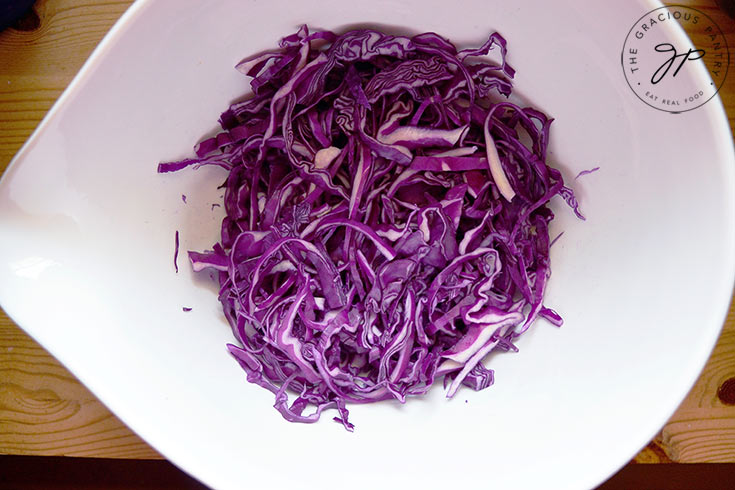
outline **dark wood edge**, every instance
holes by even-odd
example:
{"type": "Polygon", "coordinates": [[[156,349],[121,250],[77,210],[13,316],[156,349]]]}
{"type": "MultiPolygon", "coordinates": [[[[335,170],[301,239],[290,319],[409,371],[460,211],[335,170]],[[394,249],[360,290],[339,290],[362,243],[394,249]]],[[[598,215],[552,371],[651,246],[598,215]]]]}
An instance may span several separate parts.
{"type": "MultiPolygon", "coordinates": [[[[143,490],[192,489],[200,490],[208,488],[165,460],[141,460],[63,457],[0,455],[0,489],[37,490],[89,490],[93,489],[118,490],[126,489],[143,490]]],[[[714,490],[735,488],[735,463],[707,464],[628,464],[596,490],[691,490],[701,489],[714,490]]],[[[492,482],[488,481],[486,485],[478,481],[477,489],[492,488],[492,482]]],[[[247,487],[247,481],[243,481],[243,488],[247,487]]]]}
{"type": "Polygon", "coordinates": [[[38,456],[0,455],[0,489],[25,490],[89,490],[93,489],[116,490],[130,489],[139,490],[166,490],[170,489],[193,490],[205,490],[209,488],[191,477],[166,460],[152,460],[89,458],[54,456],[38,456]]]}
{"type": "Polygon", "coordinates": [[[729,490],[735,488],[735,463],[699,463],[637,464],[633,463],[627,465],[603,484],[599,486],[597,490],[696,490],[700,489],[709,490],[729,490]]]}

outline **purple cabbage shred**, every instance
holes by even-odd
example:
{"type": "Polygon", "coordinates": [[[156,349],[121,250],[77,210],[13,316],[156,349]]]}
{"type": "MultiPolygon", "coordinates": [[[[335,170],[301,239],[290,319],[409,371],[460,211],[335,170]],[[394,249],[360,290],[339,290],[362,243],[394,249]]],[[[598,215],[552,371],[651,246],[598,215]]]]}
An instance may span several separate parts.
{"type": "Polygon", "coordinates": [[[594,167],[594,168],[583,170],[578,173],[575,177],[574,180],[576,180],[581,177],[595,172],[601,169],[599,168],[601,167],[594,167]]]}
{"type": "Polygon", "coordinates": [[[179,232],[177,229],[175,232],[175,240],[174,257],[173,259],[175,268],[175,272],[178,273],[179,269],[178,267],[178,263],[179,245],[180,245],[179,240],[179,232]]]}
{"type": "Polygon", "coordinates": [[[508,103],[514,71],[506,62],[506,41],[496,32],[479,48],[461,50],[434,32],[411,37],[393,36],[370,30],[353,30],[340,35],[327,31],[311,32],[305,27],[281,40],[279,48],[243,59],[236,68],[250,78],[251,93],[229,107],[220,117],[221,133],[196,145],[194,158],[159,164],[159,173],[213,164],[226,170],[222,235],[211,251],[188,253],[194,269],[216,273],[220,284],[219,298],[236,340],[227,347],[250,381],[274,393],[275,407],[288,421],[315,423],[324,410],[337,410],[336,420],[352,431],[347,405],[423,395],[441,377],[451,398],[461,386],[480,391],[493,384],[494,374],[482,361],[492,352],[517,351],[514,342],[540,317],[561,326],[562,318],[542,303],[549,275],[549,224],[554,216],[547,203],[558,194],[582,218],[572,191],[546,159],[551,119],[539,110],[508,103]],[[482,57],[491,51],[499,53],[499,64],[482,57]]]}

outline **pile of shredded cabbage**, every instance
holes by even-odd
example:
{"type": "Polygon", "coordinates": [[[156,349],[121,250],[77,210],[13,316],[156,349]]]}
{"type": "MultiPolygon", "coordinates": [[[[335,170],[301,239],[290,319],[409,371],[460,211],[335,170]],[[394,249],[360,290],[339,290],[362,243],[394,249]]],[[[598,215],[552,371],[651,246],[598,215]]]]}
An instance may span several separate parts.
{"type": "Polygon", "coordinates": [[[443,378],[449,398],[463,385],[478,391],[493,384],[493,373],[482,361],[493,350],[517,350],[513,342],[540,316],[559,326],[562,318],[542,303],[549,272],[549,223],[554,215],[546,205],[555,194],[561,196],[581,218],[572,190],[565,186],[559,171],[545,164],[551,119],[534,108],[522,108],[508,102],[514,70],[506,63],[506,41],[496,32],[480,48],[460,50],[434,32],[404,38],[370,30],[354,30],[340,35],[327,31],[311,33],[305,25],[298,32],[282,39],[278,49],[244,59],[236,68],[252,79],[250,97],[231,105],[220,117],[221,132],[195,146],[196,158],[159,164],[159,172],[176,171],[189,166],[216,165],[227,170],[221,238],[210,252],[188,252],[195,271],[216,269],[221,287],[219,297],[238,343],[227,346],[245,371],[248,380],[275,393],[275,408],[290,422],[316,422],[324,410],[336,408],[339,422],[352,431],[347,405],[426,394],[436,379],[443,378]],[[495,64],[482,57],[496,49],[501,61],[495,64]]]}

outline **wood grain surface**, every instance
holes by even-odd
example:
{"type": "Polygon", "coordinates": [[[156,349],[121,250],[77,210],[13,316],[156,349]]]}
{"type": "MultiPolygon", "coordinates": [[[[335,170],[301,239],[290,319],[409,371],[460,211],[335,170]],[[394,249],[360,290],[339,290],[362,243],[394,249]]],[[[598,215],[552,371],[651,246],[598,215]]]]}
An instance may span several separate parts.
{"type": "MultiPolygon", "coordinates": [[[[127,428],[59,363],[0,311],[0,454],[53,455],[151,459],[162,457],[127,428]]],[[[31,13],[13,27],[0,33],[0,174],[14,156],[108,30],[132,2],[128,0],[39,0],[31,13]]],[[[735,462],[735,309],[732,304],[720,338],[702,374],[688,396],[657,437],[634,458],[633,462],[645,463],[696,462],[735,462]]],[[[725,32],[729,46],[735,47],[735,22],[717,7],[715,0],[694,0],[677,2],[698,8],[713,18],[725,32]]],[[[735,71],[720,92],[733,128],[735,123],[735,71]]],[[[695,40],[704,33],[690,32],[695,40]]]]}

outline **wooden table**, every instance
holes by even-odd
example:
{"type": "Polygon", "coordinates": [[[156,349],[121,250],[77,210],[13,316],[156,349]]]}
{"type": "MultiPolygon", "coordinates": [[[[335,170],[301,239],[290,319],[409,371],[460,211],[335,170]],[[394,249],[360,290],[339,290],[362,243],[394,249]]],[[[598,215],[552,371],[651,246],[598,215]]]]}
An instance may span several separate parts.
{"type": "MultiPolygon", "coordinates": [[[[128,429],[59,363],[0,311],[0,453],[26,455],[52,455],[149,459],[162,457],[128,429]]],[[[0,174],[80,68],[95,46],[130,4],[131,0],[38,0],[34,11],[13,27],[0,33],[0,174]]],[[[638,463],[694,462],[735,462],[735,309],[732,305],[721,336],[704,371],[687,398],[653,441],[633,459],[638,463]]],[[[682,3],[698,8],[712,17],[724,31],[735,58],[735,22],[718,9],[714,0],[689,0],[682,3]]],[[[730,118],[731,127],[735,127],[735,73],[731,66],[730,78],[720,92],[730,118]]],[[[689,33],[696,38],[701,33],[689,33]]]]}

